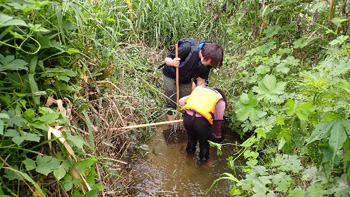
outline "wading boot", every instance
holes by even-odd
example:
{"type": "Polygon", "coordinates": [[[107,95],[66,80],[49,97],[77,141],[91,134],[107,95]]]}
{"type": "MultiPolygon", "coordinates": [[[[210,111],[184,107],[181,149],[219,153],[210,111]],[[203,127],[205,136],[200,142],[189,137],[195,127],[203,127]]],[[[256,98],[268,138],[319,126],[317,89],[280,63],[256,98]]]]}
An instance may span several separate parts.
{"type": "Polygon", "coordinates": [[[186,149],[187,153],[193,153],[191,154],[195,153],[196,149],[196,145],[197,143],[193,141],[189,140],[188,141],[186,149]]]}

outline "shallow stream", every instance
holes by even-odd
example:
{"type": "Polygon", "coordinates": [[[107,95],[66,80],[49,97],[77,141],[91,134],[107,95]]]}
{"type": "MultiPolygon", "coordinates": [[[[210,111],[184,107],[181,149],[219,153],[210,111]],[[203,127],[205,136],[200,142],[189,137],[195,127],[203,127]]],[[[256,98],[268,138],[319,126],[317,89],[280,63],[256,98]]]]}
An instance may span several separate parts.
{"type": "MultiPolygon", "coordinates": [[[[226,180],[221,180],[211,189],[207,195],[202,194],[209,189],[215,179],[225,172],[233,173],[227,166],[227,158],[234,155],[235,146],[227,145],[222,148],[223,153],[220,157],[216,155],[217,148],[210,147],[210,157],[211,165],[201,165],[197,163],[198,151],[198,147],[195,155],[188,156],[186,152],[187,134],[183,128],[175,133],[171,133],[170,130],[164,130],[168,126],[158,126],[152,139],[148,145],[150,153],[146,155],[145,159],[134,167],[132,171],[134,182],[133,187],[134,195],[139,196],[220,196],[229,196],[230,190],[230,182],[226,180]]],[[[234,143],[237,139],[232,133],[228,133],[225,140],[221,143],[234,143]]],[[[235,163],[236,166],[240,164],[235,163]]]]}

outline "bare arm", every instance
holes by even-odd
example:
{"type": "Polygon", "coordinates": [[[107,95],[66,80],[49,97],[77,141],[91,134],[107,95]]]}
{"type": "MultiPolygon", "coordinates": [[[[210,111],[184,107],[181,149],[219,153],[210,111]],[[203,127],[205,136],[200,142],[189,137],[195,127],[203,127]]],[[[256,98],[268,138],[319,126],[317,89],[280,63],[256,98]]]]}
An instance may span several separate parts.
{"type": "Polygon", "coordinates": [[[198,86],[206,86],[206,80],[200,77],[197,77],[197,84],[193,82],[192,85],[192,90],[198,86]]]}
{"type": "Polygon", "coordinates": [[[169,57],[166,57],[165,59],[165,63],[169,66],[178,67],[180,63],[181,58],[180,60],[180,58],[175,58],[173,59],[169,57]]]}

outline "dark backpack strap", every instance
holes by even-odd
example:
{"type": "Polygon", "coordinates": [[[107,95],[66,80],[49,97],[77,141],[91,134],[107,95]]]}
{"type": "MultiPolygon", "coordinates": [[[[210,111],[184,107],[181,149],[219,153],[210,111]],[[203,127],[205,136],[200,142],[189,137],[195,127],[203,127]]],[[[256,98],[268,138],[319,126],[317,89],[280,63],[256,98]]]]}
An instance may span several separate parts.
{"type": "Polygon", "coordinates": [[[157,67],[157,69],[160,69],[166,65],[166,63],[163,63],[163,64],[157,67]]]}

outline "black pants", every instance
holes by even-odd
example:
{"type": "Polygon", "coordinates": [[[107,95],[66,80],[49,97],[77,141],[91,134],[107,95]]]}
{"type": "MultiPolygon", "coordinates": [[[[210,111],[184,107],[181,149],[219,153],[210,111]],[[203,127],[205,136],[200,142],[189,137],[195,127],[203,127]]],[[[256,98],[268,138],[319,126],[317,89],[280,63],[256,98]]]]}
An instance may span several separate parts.
{"type": "Polygon", "coordinates": [[[188,153],[194,153],[196,149],[196,145],[199,140],[199,145],[200,149],[199,158],[200,161],[205,161],[210,158],[209,157],[209,144],[208,140],[212,139],[211,138],[211,125],[206,118],[202,117],[199,117],[191,116],[184,112],[183,117],[183,122],[188,135],[188,140],[187,147],[186,149],[188,153]]]}

